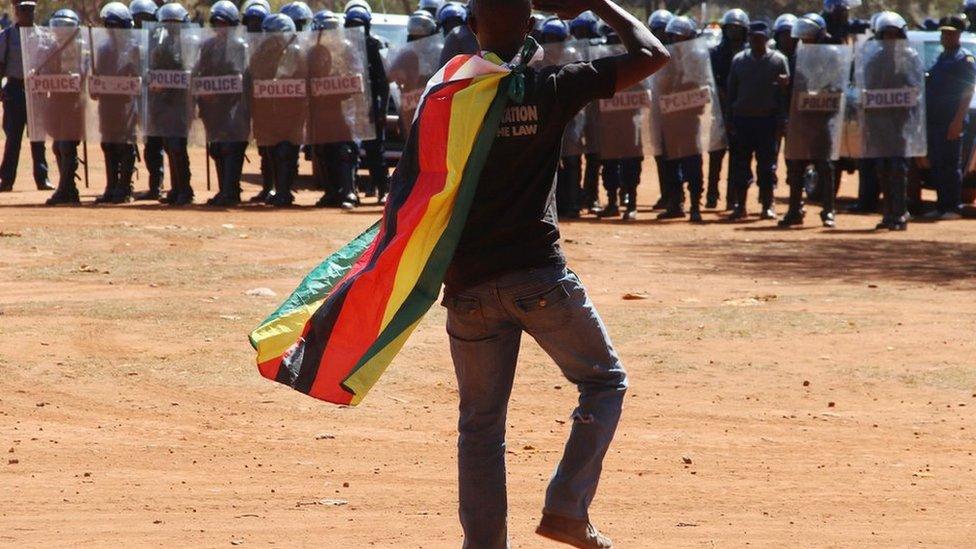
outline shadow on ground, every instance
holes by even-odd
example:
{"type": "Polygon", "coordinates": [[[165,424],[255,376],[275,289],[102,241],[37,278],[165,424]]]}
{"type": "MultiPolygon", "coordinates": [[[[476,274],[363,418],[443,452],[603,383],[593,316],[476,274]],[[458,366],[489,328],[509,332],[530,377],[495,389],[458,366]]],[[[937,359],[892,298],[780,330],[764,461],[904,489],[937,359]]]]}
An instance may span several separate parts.
{"type": "Polygon", "coordinates": [[[852,283],[863,283],[882,280],[913,283],[976,285],[976,244],[927,241],[884,240],[861,238],[826,238],[801,241],[777,240],[749,242],[738,241],[728,246],[718,246],[713,242],[684,242],[669,245],[670,252],[693,259],[703,272],[714,272],[715,267],[726,272],[796,281],[840,280],[852,283]]]}

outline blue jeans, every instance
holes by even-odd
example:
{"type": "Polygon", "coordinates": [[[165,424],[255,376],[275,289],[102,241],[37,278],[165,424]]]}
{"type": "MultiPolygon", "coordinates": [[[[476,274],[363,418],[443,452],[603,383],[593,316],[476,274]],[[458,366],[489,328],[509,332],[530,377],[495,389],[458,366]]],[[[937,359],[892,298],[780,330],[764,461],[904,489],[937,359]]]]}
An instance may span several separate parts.
{"type": "Polygon", "coordinates": [[[566,378],[578,387],[580,402],[572,415],[573,425],[562,459],[551,480],[546,496],[544,513],[588,521],[588,509],[598,485],[603,459],[614,436],[627,386],[627,376],[610,341],[604,325],[577,276],[558,266],[514,272],[458,293],[445,295],[443,304],[448,310],[447,328],[459,387],[459,513],[467,548],[507,548],[507,507],[505,457],[505,434],[507,407],[513,383],[522,333],[527,332],[557,364],[566,378]]]}

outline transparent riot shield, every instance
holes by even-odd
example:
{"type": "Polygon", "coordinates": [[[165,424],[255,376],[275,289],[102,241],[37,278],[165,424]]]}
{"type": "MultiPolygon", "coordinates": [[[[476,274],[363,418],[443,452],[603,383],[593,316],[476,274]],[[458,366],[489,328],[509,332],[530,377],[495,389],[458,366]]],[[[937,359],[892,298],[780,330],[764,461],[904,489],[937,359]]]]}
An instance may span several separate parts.
{"type": "Polygon", "coordinates": [[[919,157],[927,155],[927,142],[925,110],[925,74],[922,58],[907,40],[868,40],[858,50],[855,65],[855,82],[860,96],[859,115],[859,124],[861,132],[862,158],[909,157],[919,157]]]}
{"type": "MultiPolygon", "coordinates": [[[[640,157],[644,156],[644,146],[643,131],[651,105],[651,86],[649,78],[626,90],[618,92],[611,99],[603,99],[598,102],[599,114],[599,140],[601,157],[606,160],[640,157]]],[[[622,46],[603,46],[593,48],[594,58],[618,55],[625,51],[622,46]]]]}
{"type": "Polygon", "coordinates": [[[83,28],[72,28],[22,27],[20,30],[24,69],[28,118],[28,135],[33,142],[49,139],[56,141],[81,141],[86,139],[85,125],[86,96],[84,91],[87,63],[87,46],[83,28]]]}
{"type": "Polygon", "coordinates": [[[789,122],[786,136],[785,157],[790,160],[835,160],[840,157],[842,132],[844,123],[846,102],[850,79],[852,56],[850,48],[842,45],[814,45],[800,43],[797,53],[789,122]]]}
{"type": "Polygon", "coordinates": [[[667,157],[673,159],[683,158],[726,148],[726,137],[721,108],[711,66],[708,43],[704,38],[668,45],[672,60],[651,79],[653,86],[652,128],[661,138],[661,152],[667,157]]]}
{"type": "MultiPolygon", "coordinates": [[[[548,44],[543,47],[543,66],[560,66],[586,60],[588,43],[581,41],[574,40],[558,43],[548,44]]],[[[562,156],[576,156],[586,153],[585,133],[587,120],[585,108],[573,118],[567,125],[563,135],[562,146],[562,156]]]]}
{"type": "Polygon", "coordinates": [[[201,46],[198,57],[192,71],[191,92],[195,102],[197,117],[202,123],[207,143],[238,142],[247,142],[250,135],[250,100],[246,88],[245,76],[247,71],[248,47],[244,26],[201,29],[199,37],[201,46]]]}
{"type": "Polygon", "coordinates": [[[320,30],[303,33],[301,48],[305,53],[307,61],[308,122],[306,142],[310,144],[324,144],[375,139],[376,132],[371,113],[370,84],[367,72],[367,59],[365,35],[362,27],[352,29],[320,30]]]}
{"type": "MultiPolygon", "coordinates": [[[[586,106],[582,111],[583,121],[583,129],[584,153],[591,155],[599,155],[601,151],[600,142],[600,106],[599,101],[593,101],[586,106]]],[[[576,41],[576,46],[581,55],[582,59],[586,61],[591,61],[599,58],[603,47],[592,43],[588,40],[576,41]]]]}
{"type": "Polygon", "coordinates": [[[149,136],[169,138],[188,138],[195,142],[201,141],[200,136],[193,134],[194,112],[194,102],[191,90],[192,72],[200,51],[201,28],[181,23],[153,23],[147,25],[148,37],[148,68],[145,80],[145,133],[149,136]]]}
{"type": "Polygon", "coordinates": [[[246,36],[251,54],[249,63],[252,128],[253,136],[258,146],[273,146],[283,142],[301,144],[306,142],[306,122],[308,118],[308,67],[306,55],[303,46],[309,42],[304,33],[275,33],[261,34],[251,33],[246,36]]]}
{"type": "Polygon", "coordinates": [[[439,61],[444,45],[442,34],[436,35],[404,44],[391,51],[389,68],[387,72],[390,82],[395,85],[393,93],[398,108],[400,128],[405,140],[415,118],[417,108],[428,81],[440,68],[439,61]]]}
{"type": "Polygon", "coordinates": [[[87,28],[91,45],[91,52],[88,85],[89,100],[87,133],[90,140],[105,143],[138,143],[140,135],[140,122],[142,118],[144,81],[147,65],[147,34],[145,30],[125,29],[87,28]]]}

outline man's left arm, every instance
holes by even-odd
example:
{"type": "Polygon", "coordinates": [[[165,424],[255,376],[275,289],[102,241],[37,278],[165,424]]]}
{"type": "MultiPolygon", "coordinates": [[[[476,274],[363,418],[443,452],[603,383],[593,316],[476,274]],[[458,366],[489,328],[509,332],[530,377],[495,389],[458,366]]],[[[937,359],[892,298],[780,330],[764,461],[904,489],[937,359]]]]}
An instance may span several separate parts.
{"type": "Polygon", "coordinates": [[[964,63],[965,71],[962,79],[965,86],[964,91],[960,98],[960,102],[955,115],[948,129],[947,140],[954,141],[961,138],[964,130],[964,124],[976,87],[976,59],[971,55],[966,55],[964,63]]]}

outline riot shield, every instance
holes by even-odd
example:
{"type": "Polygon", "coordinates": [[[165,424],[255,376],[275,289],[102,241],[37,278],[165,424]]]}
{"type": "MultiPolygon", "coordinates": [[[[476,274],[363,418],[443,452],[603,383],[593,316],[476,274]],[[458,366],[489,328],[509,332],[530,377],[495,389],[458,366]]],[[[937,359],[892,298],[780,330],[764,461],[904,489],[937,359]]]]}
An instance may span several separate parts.
{"type": "Polygon", "coordinates": [[[678,159],[726,148],[725,128],[710,60],[708,43],[704,38],[668,45],[672,60],[652,78],[654,103],[651,112],[653,132],[660,135],[662,147],[661,151],[667,158],[678,159]]]}
{"type": "Polygon", "coordinates": [[[251,54],[249,64],[252,126],[253,136],[258,146],[273,146],[283,142],[301,144],[306,142],[305,128],[308,115],[308,74],[307,59],[302,46],[308,41],[301,33],[273,33],[259,34],[253,33],[246,36],[251,54]]]}
{"type": "Polygon", "coordinates": [[[234,142],[247,142],[250,134],[250,113],[249,96],[246,92],[245,82],[248,54],[245,28],[239,26],[200,29],[200,53],[192,72],[191,91],[195,101],[199,119],[203,125],[208,143],[234,142]]]}
{"type": "Polygon", "coordinates": [[[406,140],[415,117],[417,107],[429,80],[440,68],[439,61],[444,45],[444,41],[441,33],[430,37],[403,44],[391,52],[389,69],[387,73],[391,83],[396,84],[396,100],[399,107],[399,120],[401,132],[406,140]]]}
{"type": "Polygon", "coordinates": [[[147,58],[147,34],[145,30],[125,29],[87,28],[91,44],[91,63],[88,82],[89,100],[87,132],[90,140],[105,143],[137,143],[139,139],[139,124],[142,118],[143,76],[146,72],[147,58]]]}
{"type": "Polygon", "coordinates": [[[797,53],[790,115],[786,138],[785,157],[789,160],[836,160],[841,156],[841,137],[845,114],[846,96],[849,85],[852,57],[850,48],[842,45],[814,45],[800,43],[797,53]]]}
{"type": "MultiPolygon", "coordinates": [[[[601,158],[607,160],[640,157],[644,155],[644,141],[642,132],[651,104],[650,80],[646,79],[626,90],[618,92],[611,99],[603,99],[598,102],[599,114],[599,138],[601,158]]],[[[595,56],[602,57],[618,55],[625,51],[622,46],[603,46],[591,48],[595,56]]]]}
{"type": "Polygon", "coordinates": [[[365,35],[362,27],[352,29],[318,30],[303,33],[302,49],[307,55],[308,122],[306,142],[310,144],[324,144],[375,139],[376,132],[371,113],[370,84],[367,72],[367,59],[365,35]]]}
{"type": "MultiPolygon", "coordinates": [[[[588,43],[584,41],[571,40],[563,42],[548,44],[543,47],[543,55],[542,66],[560,66],[586,60],[588,43]]],[[[562,142],[562,156],[574,156],[586,153],[585,134],[587,119],[585,108],[573,118],[567,125],[564,132],[562,142]]]]}
{"type": "Polygon", "coordinates": [[[48,139],[59,141],[81,141],[85,139],[85,111],[86,103],[84,89],[87,61],[87,45],[81,28],[54,27],[20,27],[25,80],[28,118],[28,133],[32,141],[42,141],[48,139]]]}
{"type": "Polygon", "coordinates": [[[145,133],[149,136],[169,138],[191,138],[194,119],[194,102],[191,90],[192,72],[200,51],[200,28],[187,23],[147,23],[148,39],[148,69],[145,81],[146,92],[145,123],[145,133]]]}
{"type": "MultiPolygon", "coordinates": [[[[601,151],[600,142],[600,114],[599,101],[593,101],[586,106],[582,111],[583,119],[583,135],[585,154],[594,155],[599,155],[601,151]]],[[[581,40],[576,42],[579,51],[584,61],[591,61],[599,58],[601,54],[602,46],[596,45],[587,40],[581,40]]]]}
{"type": "Polygon", "coordinates": [[[924,96],[925,74],[921,57],[907,40],[870,40],[863,43],[857,54],[855,76],[856,86],[860,95],[859,117],[863,158],[909,157],[919,157],[927,155],[927,139],[924,96]]]}

